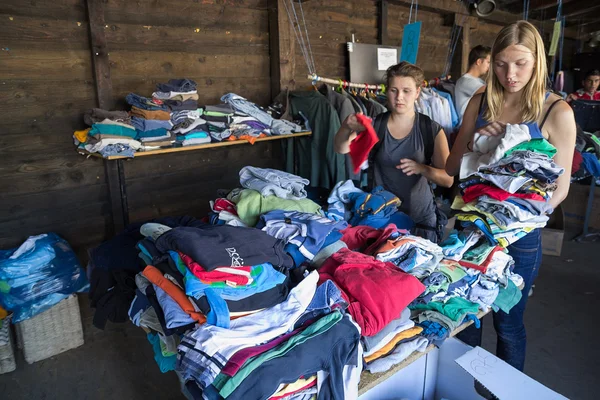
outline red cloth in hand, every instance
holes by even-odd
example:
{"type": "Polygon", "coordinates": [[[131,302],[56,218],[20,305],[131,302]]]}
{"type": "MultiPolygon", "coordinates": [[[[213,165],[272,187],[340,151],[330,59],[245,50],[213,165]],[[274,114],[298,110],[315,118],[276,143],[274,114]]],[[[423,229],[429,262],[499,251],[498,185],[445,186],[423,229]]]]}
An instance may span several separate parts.
{"type": "Polygon", "coordinates": [[[371,150],[379,140],[378,136],[373,127],[371,118],[368,117],[362,114],[356,114],[356,117],[359,123],[365,127],[365,131],[359,133],[355,139],[350,144],[350,156],[354,167],[353,171],[356,175],[360,170],[361,165],[366,161],[371,150]]]}
{"type": "Polygon", "coordinates": [[[363,336],[374,336],[393,320],[397,318],[405,308],[425,290],[425,286],[416,278],[402,271],[392,263],[379,261],[370,256],[346,249],[342,249],[330,256],[319,269],[319,284],[330,278],[338,287],[349,304],[348,311],[359,326],[363,336]]]}
{"type": "Polygon", "coordinates": [[[518,193],[512,194],[502,189],[492,186],[484,184],[477,184],[464,189],[463,200],[466,203],[471,202],[484,195],[499,201],[504,201],[511,197],[514,197],[538,201],[545,201],[545,199],[540,195],[536,193],[518,193]]]}

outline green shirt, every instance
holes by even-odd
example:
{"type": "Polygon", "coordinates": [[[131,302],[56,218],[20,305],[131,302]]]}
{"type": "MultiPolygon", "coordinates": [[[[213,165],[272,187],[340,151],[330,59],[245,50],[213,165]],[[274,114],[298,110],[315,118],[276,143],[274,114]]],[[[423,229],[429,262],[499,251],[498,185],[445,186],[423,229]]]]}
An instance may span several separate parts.
{"type": "Polygon", "coordinates": [[[508,314],[512,308],[520,301],[522,297],[522,292],[509,278],[507,288],[500,287],[499,292],[496,299],[493,304],[494,308],[499,309],[503,311],[508,314]]]}
{"type": "Polygon", "coordinates": [[[454,321],[461,322],[466,314],[477,314],[479,307],[479,305],[460,297],[454,297],[449,299],[446,303],[435,301],[424,304],[420,304],[408,307],[413,310],[434,310],[448,317],[454,321]]]}
{"type": "Polygon", "coordinates": [[[236,209],[239,217],[245,224],[252,227],[256,225],[261,215],[273,210],[296,211],[315,214],[319,214],[321,209],[319,205],[309,199],[293,200],[281,199],[274,195],[262,196],[260,192],[249,189],[244,189],[239,194],[227,196],[232,201],[236,204],[236,209]]]}
{"type": "Polygon", "coordinates": [[[524,142],[512,148],[505,153],[505,157],[511,154],[516,151],[525,151],[527,150],[539,153],[545,154],[551,158],[557,153],[557,149],[547,140],[542,138],[543,139],[532,139],[528,142],[524,142]]]}
{"type": "Polygon", "coordinates": [[[312,136],[295,139],[295,144],[291,143],[284,144],[286,155],[286,171],[300,176],[310,180],[310,186],[331,189],[336,183],[347,179],[346,163],[344,155],[338,154],[334,151],[334,138],[341,125],[337,112],[325,97],[317,91],[301,92],[289,92],[290,111],[294,118],[298,118],[301,112],[310,122],[310,127],[312,131],[312,136]]]}

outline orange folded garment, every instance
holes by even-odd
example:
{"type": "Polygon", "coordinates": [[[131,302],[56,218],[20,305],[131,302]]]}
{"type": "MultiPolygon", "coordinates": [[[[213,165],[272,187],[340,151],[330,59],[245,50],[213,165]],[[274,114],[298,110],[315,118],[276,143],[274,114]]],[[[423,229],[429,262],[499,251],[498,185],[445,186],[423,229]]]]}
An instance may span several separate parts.
{"type": "Polygon", "coordinates": [[[143,271],[143,275],[152,283],[158,286],[162,289],[177,302],[179,306],[195,320],[199,323],[206,323],[206,317],[201,313],[196,311],[190,301],[182,290],[176,285],[163,276],[160,270],[149,264],[143,271]]]}
{"type": "Polygon", "coordinates": [[[395,349],[396,344],[402,340],[410,338],[418,335],[423,331],[423,327],[414,327],[401,332],[400,332],[387,344],[382,348],[376,352],[364,358],[365,362],[369,363],[370,362],[387,355],[395,349]]]}
{"type": "Polygon", "coordinates": [[[248,135],[233,136],[233,135],[228,137],[227,139],[228,141],[247,140],[250,144],[254,144],[255,143],[257,138],[263,138],[268,136],[262,132],[258,137],[256,137],[248,135]]]}

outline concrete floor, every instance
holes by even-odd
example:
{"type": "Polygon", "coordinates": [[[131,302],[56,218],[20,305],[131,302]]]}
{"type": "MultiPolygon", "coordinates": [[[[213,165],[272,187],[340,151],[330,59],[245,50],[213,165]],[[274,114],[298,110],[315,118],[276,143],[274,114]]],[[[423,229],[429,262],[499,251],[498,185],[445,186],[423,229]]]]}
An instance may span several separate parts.
{"type": "MultiPolygon", "coordinates": [[[[565,242],[562,257],[545,256],[533,296],[530,300],[526,315],[528,334],[526,373],[543,384],[571,399],[598,399],[600,392],[600,380],[597,375],[600,346],[596,346],[594,326],[598,326],[593,316],[598,316],[600,288],[600,243],[584,244],[565,242]]],[[[181,399],[178,381],[174,373],[161,374],[153,358],[153,354],[142,330],[130,324],[112,325],[102,332],[91,325],[91,311],[82,300],[85,342],[84,346],[29,366],[19,354],[17,371],[0,376],[0,399],[70,399],[84,400],[117,399],[181,399]]],[[[484,320],[484,347],[491,351],[495,350],[495,335],[490,316],[484,320]]]]}

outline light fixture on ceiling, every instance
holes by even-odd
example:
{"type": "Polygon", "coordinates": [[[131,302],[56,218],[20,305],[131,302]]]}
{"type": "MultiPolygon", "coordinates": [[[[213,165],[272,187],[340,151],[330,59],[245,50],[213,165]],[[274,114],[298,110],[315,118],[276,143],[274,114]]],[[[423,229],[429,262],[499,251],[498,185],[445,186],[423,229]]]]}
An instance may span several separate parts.
{"type": "Polygon", "coordinates": [[[600,44],[600,31],[590,34],[591,38],[588,43],[587,43],[589,47],[594,48],[599,46],[600,44]]]}
{"type": "Polygon", "coordinates": [[[484,17],[488,16],[494,12],[496,8],[496,4],[494,0],[481,0],[476,2],[475,2],[474,6],[476,12],[478,16],[484,17]]]}

